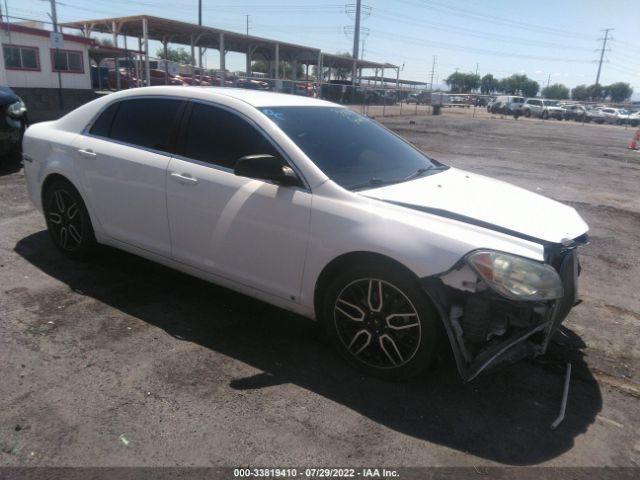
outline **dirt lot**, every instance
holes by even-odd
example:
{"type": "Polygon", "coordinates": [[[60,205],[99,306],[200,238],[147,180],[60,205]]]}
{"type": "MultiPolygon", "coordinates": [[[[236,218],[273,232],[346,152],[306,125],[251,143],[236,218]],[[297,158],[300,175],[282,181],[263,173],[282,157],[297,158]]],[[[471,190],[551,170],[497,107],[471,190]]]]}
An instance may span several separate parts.
{"type": "Polygon", "coordinates": [[[412,466],[534,465],[577,466],[638,466],[640,462],[640,349],[637,339],[640,323],[640,153],[625,149],[634,131],[618,127],[495,117],[448,110],[441,117],[387,117],[384,122],[436,158],[451,165],[511,182],[575,206],[590,225],[592,244],[583,250],[582,304],[574,309],[544,360],[520,363],[462,385],[449,358],[410,384],[390,384],[362,376],[346,367],[329,349],[315,323],[115,250],[106,249],[90,263],[75,263],[62,258],[50,245],[41,216],[28,204],[21,170],[4,165],[0,182],[0,465],[113,466],[119,465],[412,466]],[[558,413],[565,361],[573,362],[574,374],[565,422],[553,433],[548,427],[558,413]]]}

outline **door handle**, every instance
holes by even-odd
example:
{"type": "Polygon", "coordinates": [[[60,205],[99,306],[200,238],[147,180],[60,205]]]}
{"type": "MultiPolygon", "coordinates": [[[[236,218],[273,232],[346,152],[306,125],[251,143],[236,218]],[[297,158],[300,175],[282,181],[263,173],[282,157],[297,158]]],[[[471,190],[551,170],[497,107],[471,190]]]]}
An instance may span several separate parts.
{"type": "Polygon", "coordinates": [[[90,149],[78,149],[78,151],[80,154],[82,156],[86,158],[94,158],[98,155],[90,149]]]}
{"type": "Polygon", "coordinates": [[[188,174],[183,174],[175,173],[175,172],[170,174],[170,177],[179,183],[183,185],[195,185],[199,182],[196,178],[192,177],[188,174]]]}

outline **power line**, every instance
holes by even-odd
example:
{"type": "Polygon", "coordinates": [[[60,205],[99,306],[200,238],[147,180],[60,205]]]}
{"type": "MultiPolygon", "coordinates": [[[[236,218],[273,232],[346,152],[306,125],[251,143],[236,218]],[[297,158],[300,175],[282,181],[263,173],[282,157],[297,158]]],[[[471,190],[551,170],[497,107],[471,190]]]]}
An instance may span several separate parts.
{"type": "Polygon", "coordinates": [[[511,36],[485,32],[439,22],[421,20],[411,17],[382,9],[377,9],[376,12],[381,13],[380,17],[397,21],[403,24],[412,24],[418,26],[427,26],[434,29],[459,34],[466,36],[471,36],[497,42],[519,43],[519,44],[537,47],[562,49],[565,50],[592,51],[590,48],[584,47],[572,46],[550,42],[534,40],[511,36]]]}
{"type": "Polygon", "coordinates": [[[514,28],[529,30],[533,32],[559,36],[589,39],[589,35],[575,32],[568,31],[545,26],[528,23],[517,20],[475,12],[466,8],[459,8],[443,4],[429,0],[422,0],[418,3],[402,0],[405,3],[412,5],[439,11],[452,15],[479,20],[487,22],[491,22],[492,25],[499,24],[514,28]]]}

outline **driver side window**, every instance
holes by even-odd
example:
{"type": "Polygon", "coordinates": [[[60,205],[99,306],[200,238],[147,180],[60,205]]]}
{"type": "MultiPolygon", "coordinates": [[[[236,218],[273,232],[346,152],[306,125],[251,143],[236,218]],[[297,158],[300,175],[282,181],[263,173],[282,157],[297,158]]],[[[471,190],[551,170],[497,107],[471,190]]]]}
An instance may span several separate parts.
{"type": "Polygon", "coordinates": [[[185,133],[183,155],[189,158],[228,168],[233,168],[236,161],[245,155],[265,154],[280,156],[272,145],[263,134],[241,117],[224,109],[194,102],[185,133]]]}

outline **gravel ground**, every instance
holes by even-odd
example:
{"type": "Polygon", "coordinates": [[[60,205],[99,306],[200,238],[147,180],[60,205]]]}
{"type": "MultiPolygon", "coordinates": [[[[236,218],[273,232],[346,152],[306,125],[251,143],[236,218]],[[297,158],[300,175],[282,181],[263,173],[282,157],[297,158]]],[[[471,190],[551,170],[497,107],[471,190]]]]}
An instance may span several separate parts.
{"type": "Polygon", "coordinates": [[[489,465],[638,466],[640,459],[639,348],[636,336],[640,322],[640,185],[640,153],[625,149],[634,131],[620,127],[494,117],[481,112],[447,110],[443,116],[388,117],[382,121],[443,163],[505,180],[575,206],[591,227],[592,244],[582,250],[581,305],[575,308],[543,360],[520,362],[463,386],[449,357],[411,383],[385,383],[350,370],[330,350],[315,323],[119,251],[104,248],[91,263],[75,263],[61,257],[50,244],[42,218],[28,202],[22,173],[17,166],[4,164],[0,178],[0,465],[77,466],[383,466],[466,466],[489,465]],[[574,372],[565,422],[553,433],[548,427],[558,413],[565,361],[573,362],[574,372]]]}

